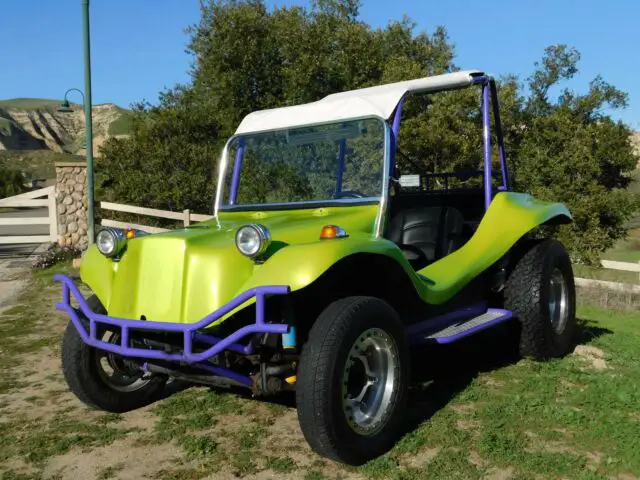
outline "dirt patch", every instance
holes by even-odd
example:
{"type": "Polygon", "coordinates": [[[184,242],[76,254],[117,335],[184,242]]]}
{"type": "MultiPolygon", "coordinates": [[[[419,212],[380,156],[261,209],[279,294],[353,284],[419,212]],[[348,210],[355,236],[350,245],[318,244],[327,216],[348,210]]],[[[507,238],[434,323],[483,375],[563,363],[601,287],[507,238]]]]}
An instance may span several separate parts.
{"type": "Polygon", "coordinates": [[[483,378],[482,377],[481,382],[485,385],[490,387],[499,388],[505,386],[505,382],[501,380],[498,380],[494,378],[488,376],[483,378]]]}
{"type": "Polygon", "coordinates": [[[596,370],[604,370],[608,368],[607,364],[605,360],[605,353],[600,349],[596,347],[588,345],[578,345],[575,349],[574,354],[580,357],[586,361],[596,370]]]}
{"type": "Polygon", "coordinates": [[[28,269],[25,267],[12,267],[12,263],[5,260],[0,260],[0,313],[12,307],[19,296],[28,285],[28,269]]]}
{"type": "Polygon", "coordinates": [[[600,464],[604,456],[603,453],[599,452],[586,452],[585,457],[586,455],[587,461],[587,466],[592,470],[596,470],[598,465],[600,464]]]}
{"type": "Polygon", "coordinates": [[[455,411],[455,412],[460,414],[472,412],[478,408],[476,404],[474,403],[469,403],[465,404],[453,405],[450,408],[455,411]]]}
{"type": "Polygon", "coordinates": [[[400,464],[407,467],[419,469],[424,467],[428,463],[436,457],[440,451],[440,448],[425,448],[420,450],[415,454],[404,454],[400,459],[400,464]]]}
{"type": "Polygon", "coordinates": [[[613,480],[638,480],[640,477],[631,474],[623,473],[615,477],[611,477],[612,479],[613,480]]]}
{"type": "Polygon", "coordinates": [[[21,367],[13,371],[19,375],[23,387],[4,394],[8,404],[3,413],[8,417],[14,414],[27,412],[29,419],[38,419],[45,420],[50,418],[58,412],[62,406],[72,403],[80,406],[79,402],[75,403],[74,398],[68,393],[66,385],[63,381],[61,376],[55,375],[61,371],[59,356],[52,353],[50,349],[44,349],[36,358],[30,357],[31,364],[24,359],[20,363],[21,367]],[[24,367],[27,366],[36,370],[26,372],[24,367]]]}
{"type": "Polygon", "coordinates": [[[0,313],[1,313],[11,307],[13,302],[19,295],[23,290],[27,283],[27,281],[15,279],[17,280],[5,281],[0,281],[0,313]]]}
{"type": "Polygon", "coordinates": [[[488,463],[485,459],[481,457],[479,453],[475,451],[471,451],[469,455],[469,462],[476,466],[477,467],[481,468],[485,468],[486,467],[488,463]]]}
{"type": "Polygon", "coordinates": [[[272,425],[268,428],[268,434],[262,442],[263,449],[267,449],[275,455],[285,454],[295,462],[299,467],[309,467],[314,457],[310,456],[311,450],[303,440],[303,436],[299,424],[296,411],[293,409],[289,409],[281,415],[277,417],[272,425]]]}
{"type": "Polygon", "coordinates": [[[47,463],[43,473],[43,478],[82,479],[97,478],[99,473],[110,467],[119,470],[116,477],[122,480],[137,480],[143,478],[156,478],[156,473],[174,464],[181,455],[181,451],[171,444],[156,444],[152,446],[136,446],[134,436],[121,440],[117,440],[109,445],[93,449],[90,453],[80,450],[75,450],[63,455],[51,458],[47,463]]]}
{"type": "Polygon", "coordinates": [[[508,480],[514,477],[514,469],[510,467],[505,469],[502,469],[494,467],[488,470],[486,475],[483,478],[483,480],[508,480]]]}
{"type": "Polygon", "coordinates": [[[456,423],[456,427],[461,430],[466,431],[472,431],[476,430],[481,426],[481,422],[476,420],[472,420],[468,419],[469,420],[457,420],[456,423]]]}

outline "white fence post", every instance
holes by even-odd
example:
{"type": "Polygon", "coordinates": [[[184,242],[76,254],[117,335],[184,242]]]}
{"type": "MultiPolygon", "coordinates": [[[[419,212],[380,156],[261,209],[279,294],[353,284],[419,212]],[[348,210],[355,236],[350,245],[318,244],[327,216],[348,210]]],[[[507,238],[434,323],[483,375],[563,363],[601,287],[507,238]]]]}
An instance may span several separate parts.
{"type": "Polygon", "coordinates": [[[190,211],[189,209],[185,209],[183,212],[183,222],[185,227],[189,226],[190,224],[190,211]]]}
{"type": "Polygon", "coordinates": [[[58,229],[57,208],[56,195],[55,190],[52,189],[48,195],[48,204],[49,226],[50,239],[51,243],[58,243],[58,229]]]}

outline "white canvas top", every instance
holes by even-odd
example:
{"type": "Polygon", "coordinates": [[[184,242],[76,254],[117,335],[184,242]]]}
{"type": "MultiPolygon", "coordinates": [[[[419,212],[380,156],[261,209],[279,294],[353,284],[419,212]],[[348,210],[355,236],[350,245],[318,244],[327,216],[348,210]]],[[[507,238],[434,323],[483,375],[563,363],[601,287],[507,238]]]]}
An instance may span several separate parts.
{"type": "Polygon", "coordinates": [[[248,114],[242,121],[236,130],[236,134],[244,134],[270,130],[275,130],[320,123],[327,123],[355,118],[375,116],[387,119],[391,116],[402,97],[409,92],[424,92],[455,89],[465,87],[471,84],[473,77],[483,75],[483,71],[473,70],[467,70],[378,86],[338,93],[329,95],[318,101],[306,104],[258,111],[248,114]]]}

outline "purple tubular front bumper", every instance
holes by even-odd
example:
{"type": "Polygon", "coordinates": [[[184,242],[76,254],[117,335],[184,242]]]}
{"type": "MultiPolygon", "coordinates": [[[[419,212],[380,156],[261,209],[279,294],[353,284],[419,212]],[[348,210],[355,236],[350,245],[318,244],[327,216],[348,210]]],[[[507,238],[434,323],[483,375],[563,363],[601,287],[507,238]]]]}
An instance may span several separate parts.
{"type": "Polygon", "coordinates": [[[244,345],[237,342],[252,334],[287,334],[290,327],[286,324],[271,324],[265,322],[265,295],[286,295],[290,290],[288,286],[268,286],[253,288],[239,295],[226,304],[196,323],[188,324],[125,319],[99,314],[92,311],[81,293],[70,277],[57,273],[53,278],[62,283],[62,302],[56,304],[56,308],[67,313],[84,342],[93,347],[128,357],[184,362],[192,364],[202,362],[211,358],[226,350],[248,355],[253,353],[253,343],[244,345]],[[240,328],[225,338],[220,338],[198,331],[203,329],[253,297],[256,297],[256,316],[255,323],[240,328]],[[159,350],[130,347],[130,330],[140,331],[147,330],[156,332],[183,333],[183,353],[171,353],[159,350]],[[108,343],[97,338],[98,324],[115,326],[121,329],[120,344],[108,343]],[[193,340],[210,345],[206,350],[193,353],[193,340]],[[89,321],[89,331],[87,332],[79,315],[81,315],[89,321]],[[71,304],[71,293],[78,303],[79,309],[74,308],[71,304]]]}

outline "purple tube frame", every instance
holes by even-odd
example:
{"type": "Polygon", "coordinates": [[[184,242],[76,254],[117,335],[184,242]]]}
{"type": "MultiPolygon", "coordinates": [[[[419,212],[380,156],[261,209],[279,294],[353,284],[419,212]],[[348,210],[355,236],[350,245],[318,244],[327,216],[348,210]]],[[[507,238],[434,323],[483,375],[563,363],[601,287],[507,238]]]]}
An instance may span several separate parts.
{"type": "Polygon", "coordinates": [[[452,343],[503,322],[513,318],[513,312],[505,309],[489,308],[483,303],[478,303],[426,320],[410,326],[407,329],[407,334],[411,343],[415,344],[424,343],[432,343],[445,344],[452,343]],[[490,312],[497,313],[501,315],[489,321],[473,327],[457,334],[445,337],[438,337],[431,339],[426,337],[432,334],[442,330],[462,320],[469,320],[479,315],[490,312]]]}
{"type": "Polygon", "coordinates": [[[345,164],[346,144],[346,140],[342,139],[339,144],[338,161],[338,169],[336,183],[336,195],[339,195],[342,191],[342,187],[345,164]]]}
{"type": "Polygon", "coordinates": [[[389,166],[390,169],[389,174],[393,178],[395,165],[396,148],[398,144],[399,133],[401,122],[401,118],[403,107],[405,97],[402,97],[397,106],[394,115],[392,123],[392,139],[393,145],[391,149],[391,154],[392,158],[390,159],[389,166]]]}
{"type": "Polygon", "coordinates": [[[488,209],[493,197],[492,193],[491,150],[490,125],[490,90],[489,83],[485,82],[482,87],[482,108],[483,130],[483,152],[484,162],[483,175],[485,206],[485,210],[488,209]]]}
{"type": "Polygon", "coordinates": [[[504,138],[502,128],[497,90],[494,79],[490,79],[489,82],[491,94],[491,103],[493,107],[494,123],[496,130],[496,136],[498,144],[500,162],[502,177],[502,190],[507,191],[509,187],[509,183],[508,172],[506,166],[506,155],[504,143],[504,138]]]}
{"type": "Polygon", "coordinates": [[[484,301],[479,303],[474,304],[434,317],[428,319],[411,325],[407,327],[407,335],[411,337],[423,335],[434,332],[447,327],[459,320],[480,315],[487,311],[487,305],[484,301]]]}
{"type": "Polygon", "coordinates": [[[250,342],[247,346],[237,343],[246,336],[263,333],[284,334],[289,331],[289,324],[269,324],[265,322],[265,295],[283,295],[290,292],[289,286],[269,286],[259,287],[246,291],[196,323],[188,324],[135,320],[111,317],[93,312],[71,278],[61,274],[55,274],[54,279],[62,283],[62,302],[56,303],[56,309],[67,313],[82,339],[87,344],[96,348],[129,357],[175,361],[198,364],[215,356],[225,350],[229,350],[244,354],[252,354],[253,346],[250,342]],[[244,326],[223,339],[196,332],[206,327],[253,297],[256,297],[256,320],[254,324],[244,326]],[[129,347],[129,330],[147,330],[161,332],[183,333],[183,353],[168,353],[163,351],[129,347]],[[97,339],[98,323],[121,327],[120,346],[97,339]],[[85,330],[78,312],[71,304],[71,293],[77,301],[83,316],[89,320],[89,333],[85,330]],[[193,353],[193,340],[211,344],[211,347],[202,352],[193,353]]]}
{"type": "Polygon", "coordinates": [[[394,137],[397,143],[399,136],[399,132],[404,101],[404,97],[402,97],[397,106],[395,112],[392,125],[392,130],[394,137]]]}
{"type": "Polygon", "coordinates": [[[240,173],[244,152],[244,137],[239,137],[239,144],[235,159],[230,192],[229,202],[231,205],[235,204],[239,187],[239,183],[240,173]]]}

